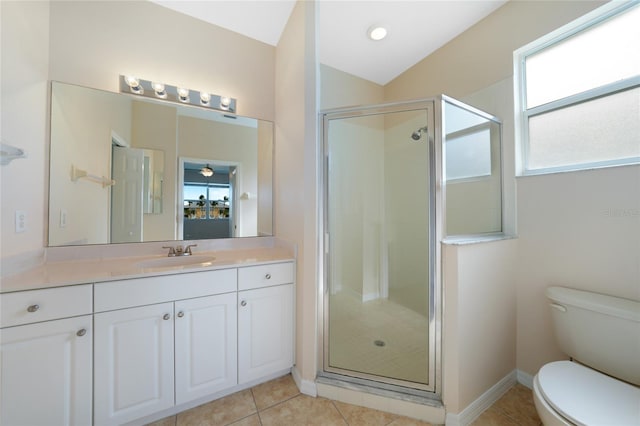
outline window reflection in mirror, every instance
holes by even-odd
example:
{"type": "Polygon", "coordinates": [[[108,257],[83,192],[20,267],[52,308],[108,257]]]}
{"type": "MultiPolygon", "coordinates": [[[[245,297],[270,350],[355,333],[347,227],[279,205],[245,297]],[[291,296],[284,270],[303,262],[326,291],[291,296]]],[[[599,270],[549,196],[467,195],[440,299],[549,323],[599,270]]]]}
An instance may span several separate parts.
{"type": "Polygon", "coordinates": [[[212,161],[204,162],[181,162],[183,177],[182,196],[184,209],[183,222],[183,239],[196,239],[229,238],[233,236],[236,228],[234,202],[236,198],[234,181],[237,170],[235,165],[218,165],[212,161]]]}
{"type": "Polygon", "coordinates": [[[445,101],[445,129],[444,162],[446,189],[446,235],[451,236],[496,233],[502,232],[502,178],[501,155],[501,124],[494,118],[461,104],[445,101]]]}

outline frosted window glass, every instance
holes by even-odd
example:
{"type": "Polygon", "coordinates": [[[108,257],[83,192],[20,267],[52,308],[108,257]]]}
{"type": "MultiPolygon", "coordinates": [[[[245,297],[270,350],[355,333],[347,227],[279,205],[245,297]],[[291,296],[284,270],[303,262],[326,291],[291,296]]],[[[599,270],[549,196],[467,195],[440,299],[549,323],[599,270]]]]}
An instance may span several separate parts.
{"type": "Polygon", "coordinates": [[[456,132],[467,129],[474,126],[483,124],[487,122],[487,119],[451,103],[445,101],[445,131],[447,135],[456,132]]]}
{"type": "Polygon", "coordinates": [[[486,176],[491,175],[491,150],[490,129],[484,130],[463,136],[446,140],[446,179],[449,180],[486,176]]]}
{"type": "Polygon", "coordinates": [[[576,164],[594,163],[640,157],[640,87],[567,107],[529,118],[529,142],[528,169],[560,167],[576,164]]]}
{"type": "Polygon", "coordinates": [[[638,41],[640,40],[640,7],[635,7],[630,10],[541,51],[526,58],[526,90],[527,108],[532,108],[543,104],[640,74],[640,57],[638,41]]]}

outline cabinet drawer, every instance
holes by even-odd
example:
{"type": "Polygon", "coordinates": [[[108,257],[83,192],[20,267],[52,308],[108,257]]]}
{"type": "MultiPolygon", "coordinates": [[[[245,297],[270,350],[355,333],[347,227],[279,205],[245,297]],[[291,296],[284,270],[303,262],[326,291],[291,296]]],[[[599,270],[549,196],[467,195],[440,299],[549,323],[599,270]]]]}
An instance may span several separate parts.
{"type": "Polygon", "coordinates": [[[1,327],[5,327],[50,320],[88,314],[92,314],[92,285],[83,285],[10,293],[0,294],[1,327]]]}
{"type": "Polygon", "coordinates": [[[292,262],[280,263],[241,268],[238,271],[238,290],[245,290],[266,287],[283,284],[294,283],[294,266],[292,262]]]}
{"type": "Polygon", "coordinates": [[[97,284],[95,286],[95,311],[100,312],[191,298],[233,292],[237,290],[237,274],[236,269],[221,270],[161,276],[141,278],[97,284]]]}

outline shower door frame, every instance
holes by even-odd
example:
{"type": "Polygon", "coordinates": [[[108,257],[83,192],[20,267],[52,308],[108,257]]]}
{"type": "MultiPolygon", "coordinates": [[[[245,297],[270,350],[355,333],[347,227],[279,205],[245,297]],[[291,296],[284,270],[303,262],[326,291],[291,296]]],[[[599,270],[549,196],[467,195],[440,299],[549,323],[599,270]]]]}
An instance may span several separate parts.
{"type": "Polygon", "coordinates": [[[319,182],[323,183],[319,191],[319,200],[322,217],[318,222],[319,228],[319,254],[318,329],[319,344],[318,348],[318,376],[329,378],[334,380],[436,399],[441,399],[442,387],[442,313],[441,242],[444,228],[442,219],[443,205],[442,191],[443,183],[443,155],[442,144],[444,133],[442,126],[442,114],[443,96],[419,100],[367,106],[323,110],[319,114],[319,150],[321,161],[319,165],[319,182]],[[351,118],[402,112],[426,109],[429,161],[429,263],[428,365],[428,383],[426,384],[378,376],[329,366],[329,273],[330,245],[328,228],[328,135],[329,121],[333,119],[351,118]]]}

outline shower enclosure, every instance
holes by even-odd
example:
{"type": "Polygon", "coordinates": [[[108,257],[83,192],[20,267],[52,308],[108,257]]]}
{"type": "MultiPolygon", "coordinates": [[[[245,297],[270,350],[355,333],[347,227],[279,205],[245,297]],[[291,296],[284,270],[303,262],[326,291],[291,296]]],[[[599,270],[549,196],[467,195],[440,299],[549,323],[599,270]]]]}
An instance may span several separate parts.
{"type": "MultiPolygon", "coordinates": [[[[321,292],[323,364],[319,375],[327,380],[344,381],[417,395],[440,395],[441,369],[440,345],[442,308],[439,243],[445,235],[445,168],[453,164],[445,156],[445,144],[452,137],[466,137],[468,146],[456,147],[451,154],[471,156],[471,165],[486,144],[487,134],[478,132],[479,121],[492,122],[490,116],[445,96],[422,101],[326,111],[322,114],[324,162],[323,173],[323,288],[321,292]]],[[[496,145],[491,143],[499,129],[490,126],[489,149],[496,145]]],[[[486,157],[478,158],[478,162],[486,161],[486,157]]]]}

